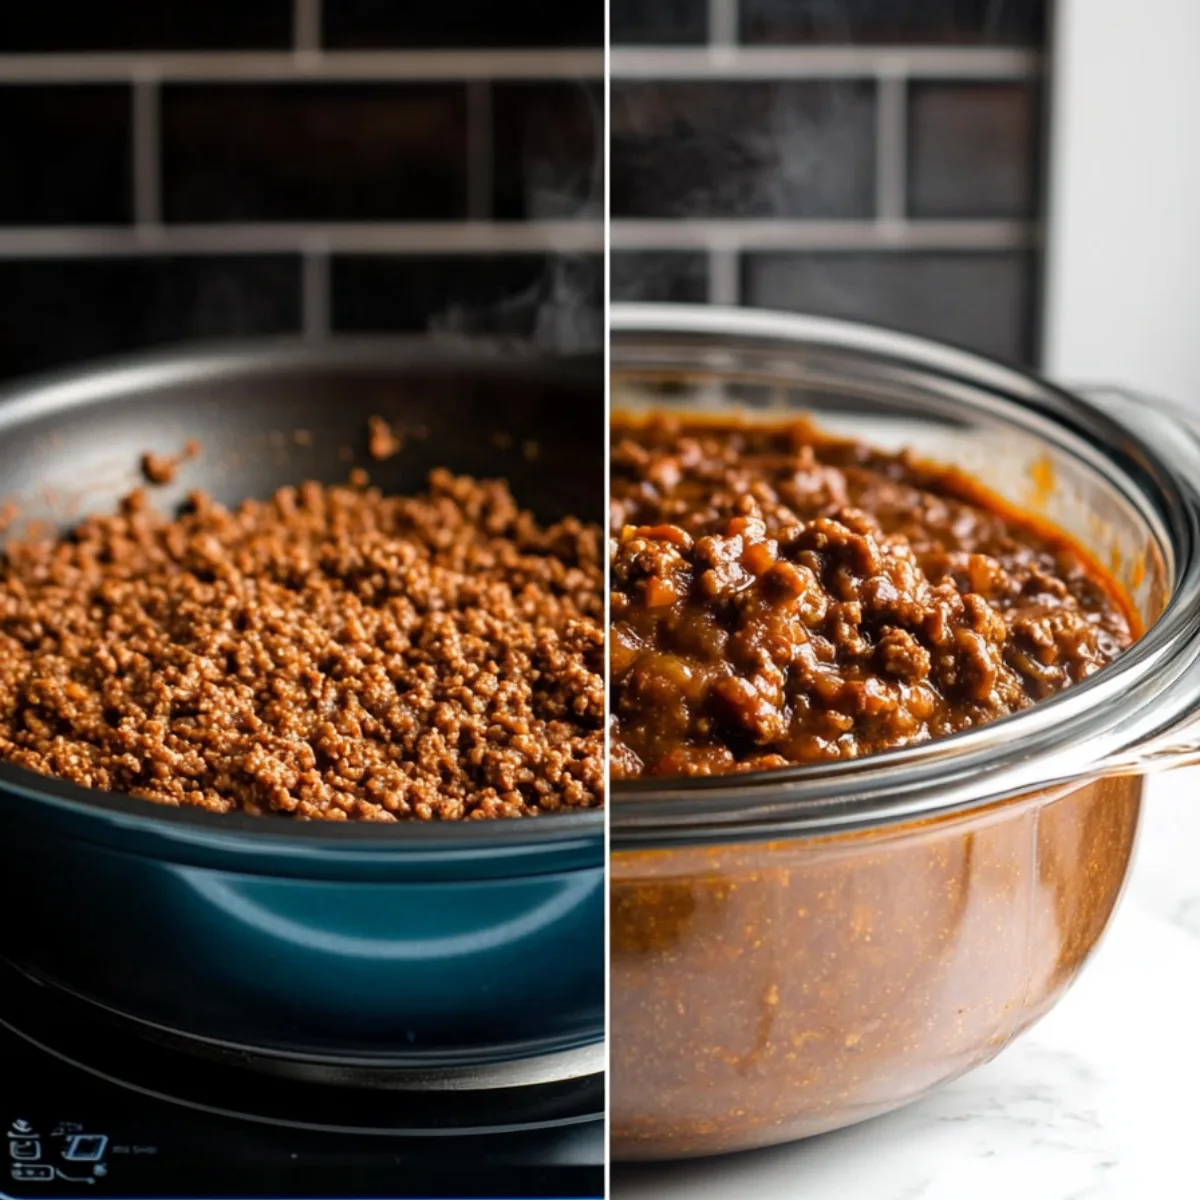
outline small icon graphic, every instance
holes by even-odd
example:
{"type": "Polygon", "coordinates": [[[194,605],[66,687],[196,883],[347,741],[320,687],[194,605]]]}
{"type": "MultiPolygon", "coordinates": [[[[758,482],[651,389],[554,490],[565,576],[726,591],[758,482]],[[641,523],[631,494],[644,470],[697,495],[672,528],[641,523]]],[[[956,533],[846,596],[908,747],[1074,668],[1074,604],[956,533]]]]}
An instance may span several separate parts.
{"type": "Polygon", "coordinates": [[[69,1182],[78,1183],[94,1184],[95,1180],[93,1176],[89,1175],[85,1176],[75,1176],[69,1175],[58,1169],[56,1173],[58,1179],[64,1180],[69,1182]]]}
{"type": "Polygon", "coordinates": [[[41,1157],[41,1143],[35,1138],[16,1138],[9,1141],[10,1151],[10,1156],[13,1160],[24,1161],[38,1161],[41,1157]]]}
{"type": "Polygon", "coordinates": [[[56,1138],[63,1137],[72,1133],[80,1132],[84,1129],[81,1124],[73,1122],[60,1122],[53,1130],[51,1137],[56,1138]]]}
{"type": "Polygon", "coordinates": [[[8,1137],[24,1137],[32,1135],[35,1136],[33,1126],[27,1121],[22,1119],[18,1119],[13,1121],[8,1137]]]}
{"type": "Polygon", "coordinates": [[[55,1168],[46,1164],[12,1163],[11,1174],[13,1179],[25,1182],[52,1182],[55,1178],[55,1168]]]}
{"type": "Polygon", "coordinates": [[[93,1169],[93,1174],[98,1177],[107,1176],[107,1166],[103,1163],[96,1163],[93,1169]]]}
{"type": "Polygon", "coordinates": [[[107,1135],[83,1134],[74,1134],[69,1137],[62,1153],[62,1157],[65,1161],[78,1162],[98,1162],[104,1155],[108,1142],[107,1135]]]}

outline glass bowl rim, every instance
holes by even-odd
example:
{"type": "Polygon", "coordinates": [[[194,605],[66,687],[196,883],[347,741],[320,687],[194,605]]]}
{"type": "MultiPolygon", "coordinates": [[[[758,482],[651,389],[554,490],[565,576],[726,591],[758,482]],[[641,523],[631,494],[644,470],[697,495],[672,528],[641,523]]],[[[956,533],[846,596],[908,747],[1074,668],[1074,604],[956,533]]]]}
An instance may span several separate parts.
{"type": "MultiPolygon", "coordinates": [[[[863,323],[799,314],[698,305],[616,304],[610,310],[610,379],[619,380],[632,348],[680,340],[707,349],[710,374],[732,353],[758,350],[781,362],[789,353],[827,351],[889,363],[975,389],[1012,414],[1062,433],[1061,447],[1088,435],[1094,453],[1115,472],[1120,466],[1111,447],[1119,439],[1147,466],[1154,493],[1123,469],[1119,477],[1128,498],[1137,499],[1173,569],[1170,599],[1157,620],[1126,653],[1090,679],[1020,713],[962,733],[856,759],[723,776],[613,781],[609,803],[612,845],[619,849],[821,835],[905,821],[916,821],[1115,772],[1135,773],[1158,739],[1191,716],[1200,664],[1200,437],[1184,415],[1157,404],[1133,424],[1130,410],[1071,393],[1027,371],[925,338],[863,323]],[[1157,531],[1149,518],[1162,513],[1157,531]]],[[[704,373],[702,356],[688,375],[704,373]]]]}

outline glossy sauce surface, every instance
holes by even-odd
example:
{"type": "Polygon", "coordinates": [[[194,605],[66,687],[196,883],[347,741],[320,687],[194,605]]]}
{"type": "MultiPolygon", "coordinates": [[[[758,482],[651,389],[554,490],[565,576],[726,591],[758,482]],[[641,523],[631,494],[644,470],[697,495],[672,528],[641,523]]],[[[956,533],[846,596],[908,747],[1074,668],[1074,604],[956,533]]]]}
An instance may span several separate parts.
{"type": "Polygon", "coordinates": [[[858,442],[829,439],[801,420],[769,425],[660,416],[641,421],[613,418],[611,542],[612,772],[615,778],[717,774],[856,757],[948,735],[1008,716],[1087,678],[1117,657],[1140,632],[1120,587],[1088,552],[1037,519],[1015,512],[958,472],[858,442]]]}

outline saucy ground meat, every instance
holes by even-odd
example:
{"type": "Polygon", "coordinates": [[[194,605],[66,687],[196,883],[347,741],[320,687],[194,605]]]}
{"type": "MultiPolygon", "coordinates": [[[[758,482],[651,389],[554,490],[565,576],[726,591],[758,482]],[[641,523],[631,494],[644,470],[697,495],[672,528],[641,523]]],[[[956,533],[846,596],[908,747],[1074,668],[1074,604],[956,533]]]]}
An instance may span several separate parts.
{"type": "Polygon", "coordinates": [[[858,443],[825,439],[805,422],[776,425],[725,424],[658,417],[645,422],[613,419],[611,545],[612,774],[616,777],[714,774],[854,757],[950,734],[1009,715],[1084,679],[1116,657],[1134,637],[1133,619],[1114,585],[1069,541],[1002,508],[956,473],[858,443]]]}
{"type": "Polygon", "coordinates": [[[569,518],[545,529],[517,506],[506,486],[434,471],[425,494],[397,498],[368,487],[304,485],[228,510],[200,493],[177,519],[152,511],[140,491],[127,498],[116,515],[90,517],[59,540],[13,544],[0,563],[0,757],[37,772],[170,805],[336,820],[452,819],[520,816],[601,806],[604,792],[603,582],[598,529],[569,518]]]}

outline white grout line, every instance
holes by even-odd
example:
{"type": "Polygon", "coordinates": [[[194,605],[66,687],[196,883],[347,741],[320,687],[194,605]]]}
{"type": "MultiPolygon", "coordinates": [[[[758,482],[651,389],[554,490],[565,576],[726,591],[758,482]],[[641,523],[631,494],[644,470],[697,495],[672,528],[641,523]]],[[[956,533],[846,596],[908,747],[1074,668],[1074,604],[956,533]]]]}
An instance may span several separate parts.
{"type": "Polygon", "coordinates": [[[216,82],[379,80],[557,79],[600,78],[604,70],[604,53],[602,49],[549,50],[375,51],[299,54],[294,52],[0,55],[0,83],[132,81],[140,72],[151,72],[164,81],[216,82]]]}
{"type": "Polygon", "coordinates": [[[613,220],[611,227],[611,246],[619,250],[702,250],[736,253],[746,250],[1005,250],[1025,248],[1036,243],[1036,227],[1024,221],[837,221],[770,219],[764,220],[613,220]]]}
{"type": "Polygon", "coordinates": [[[739,39],[739,0],[708,0],[709,45],[729,47],[736,45],[739,39]]]}
{"type": "Polygon", "coordinates": [[[140,229],[117,227],[0,228],[0,259],[141,255],[145,254],[298,253],[317,242],[331,253],[387,254],[482,253],[604,253],[604,222],[594,221],[494,222],[470,221],[445,223],[341,224],[320,225],[272,224],[163,225],[140,229]]]}
{"type": "Polygon", "coordinates": [[[492,98],[491,83],[486,80],[474,80],[467,84],[467,181],[468,199],[467,212],[470,219],[479,221],[488,220],[493,213],[493,165],[492,98]]]}
{"type": "Polygon", "coordinates": [[[133,184],[134,220],[139,227],[157,225],[161,219],[161,178],[160,87],[157,79],[148,73],[138,77],[132,88],[133,184]]]}
{"type": "Polygon", "coordinates": [[[302,269],[302,319],[305,338],[318,339],[326,336],[330,329],[330,280],[329,257],[323,244],[314,242],[305,248],[302,269]]]}
{"type": "Polygon", "coordinates": [[[725,248],[713,248],[708,251],[708,299],[711,304],[727,306],[737,306],[740,302],[740,260],[737,253],[725,248]]]}
{"type": "Polygon", "coordinates": [[[1042,59],[1036,51],[983,48],[923,48],[900,49],[862,46],[766,47],[711,45],[707,47],[669,48],[613,48],[611,55],[612,78],[619,80],[810,78],[867,77],[891,72],[911,77],[943,77],[955,79],[1018,79],[1038,76],[1042,59]]]}
{"type": "Polygon", "coordinates": [[[294,0],[293,11],[293,25],[294,47],[297,52],[310,54],[319,52],[321,47],[322,21],[322,0],[294,0]]]}
{"type": "Polygon", "coordinates": [[[908,143],[907,81],[902,74],[880,74],[877,85],[876,130],[876,217],[889,222],[903,220],[907,210],[907,165],[908,143]]]}
{"type": "MultiPolygon", "coordinates": [[[[299,253],[316,241],[333,253],[604,253],[605,222],[596,221],[491,222],[469,221],[452,223],[334,224],[327,225],[261,224],[161,225],[137,229],[130,227],[60,227],[0,228],[0,258],[70,257],[210,253],[299,253]]],[[[1035,224],[1019,221],[828,221],[799,219],[733,220],[623,220],[612,221],[608,239],[615,250],[698,250],[734,253],[755,249],[880,250],[1014,250],[1036,245],[1040,234],[1035,224]]]]}

